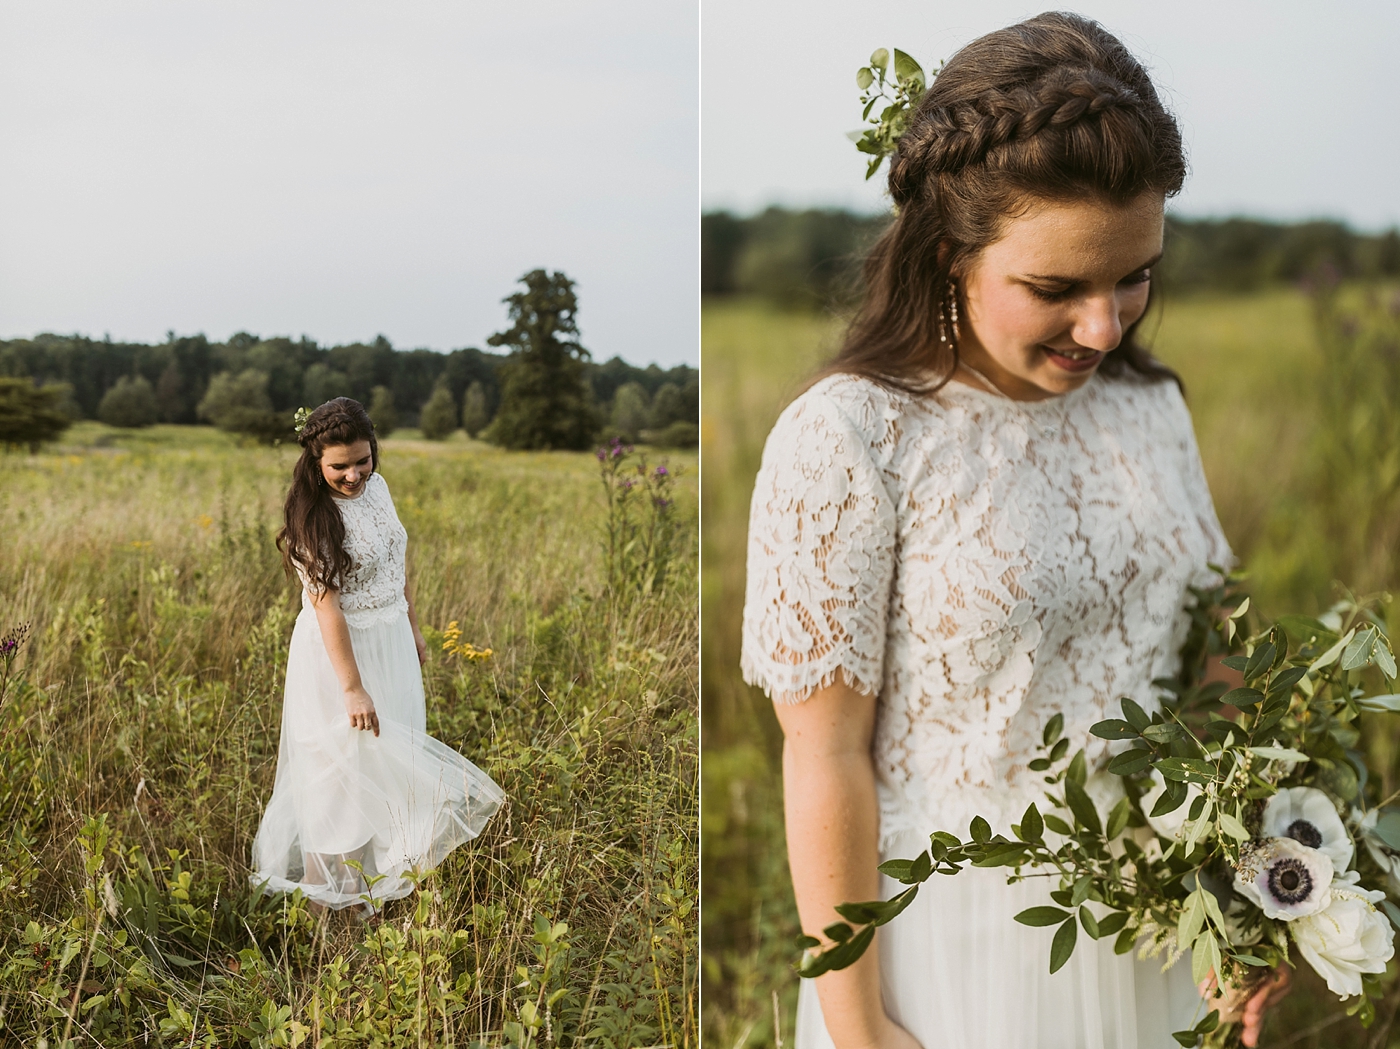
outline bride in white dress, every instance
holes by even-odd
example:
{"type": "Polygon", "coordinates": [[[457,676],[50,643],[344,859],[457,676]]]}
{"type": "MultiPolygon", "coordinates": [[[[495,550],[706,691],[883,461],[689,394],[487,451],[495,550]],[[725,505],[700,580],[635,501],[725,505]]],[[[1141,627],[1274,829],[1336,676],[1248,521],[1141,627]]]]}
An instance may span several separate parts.
{"type": "Polygon", "coordinates": [[[358,401],[338,397],[312,411],[298,437],[303,448],[286,501],[284,528],[277,539],[287,565],[303,582],[302,608],[293,631],[288,658],[279,754],[274,789],[253,844],[251,882],[275,893],[299,890],[316,906],[337,909],[361,905],[368,914],[384,901],[408,895],[414,887],[408,874],[433,869],[453,848],[478,835],[505,798],[501,789],[470,761],[426,733],[425,699],[420,666],[428,649],[417,623],[405,575],[406,534],[378,468],[378,450],[372,422],[358,401]]]}
{"type": "MultiPolygon", "coordinates": [[[[912,115],[888,176],[896,215],[866,261],[865,300],[832,367],[785,410],[768,439],[752,502],[743,658],[744,677],[770,694],[784,731],[785,810],[793,883],[803,930],[812,935],[838,919],[833,906],[903,889],[875,872],[881,860],[919,855],[936,828],[961,833],[978,813],[1004,834],[1045,785],[1027,766],[1047,720],[1063,712],[1066,735],[1101,769],[1106,746],[1087,732],[1127,695],[1153,710],[1153,679],[1177,674],[1190,584],[1205,584],[1232,557],[1212,506],[1179,383],[1135,341],[1163,243],[1164,200],[1180,189],[1185,169],[1179,133],[1139,63],[1101,26],[1075,16],[1048,14],[979,39],[950,59],[912,115]]],[[[1011,920],[1019,910],[1050,901],[1043,877],[1008,887],[1003,870],[972,870],[930,882],[857,965],[802,984],[796,1038],[798,1049],[921,1046],[933,1049],[1158,1049],[1204,1010],[1185,961],[1168,971],[1084,938],[1065,969],[1048,974],[1049,936],[1011,920]]],[[[1270,990],[1211,1004],[1245,1014],[1245,1044],[1255,1041],[1270,990]]],[[[1089,779],[1105,805],[1121,781],[1100,772],[1089,779]]]]}

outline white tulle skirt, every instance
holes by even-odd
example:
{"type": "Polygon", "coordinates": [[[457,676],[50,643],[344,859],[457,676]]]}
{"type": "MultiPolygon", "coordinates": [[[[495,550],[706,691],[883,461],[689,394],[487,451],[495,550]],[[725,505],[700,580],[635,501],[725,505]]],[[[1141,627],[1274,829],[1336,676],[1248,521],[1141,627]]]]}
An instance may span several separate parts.
{"type": "MultiPolygon", "coordinates": [[[[890,1016],[913,1034],[926,1049],[1160,1049],[1177,1046],[1170,1033],[1190,1026],[1207,1012],[1191,980],[1189,954],[1163,974],[1161,960],[1136,960],[1136,954],[1114,955],[1112,937],[1095,942],[1079,931],[1078,944],[1068,964],[1053,976],[1047,971],[1054,928],[1029,928],[1013,921],[1013,915],[1031,906],[1049,905],[1047,878],[1007,886],[1005,869],[967,869],[954,876],[937,876],[923,886],[913,904],[878,934],[885,1007],[890,1016]]],[[[804,979],[800,993],[796,1032],[796,1049],[830,1049],[833,1043],[825,1028],[815,982],[804,979]]],[[[897,842],[884,859],[915,856],[928,845],[922,838],[897,842]]],[[[882,898],[889,898],[905,887],[882,877],[882,898]]]]}
{"type": "Polygon", "coordinates": [[[477,836],[505,799],[503,791],[473,763],[426,733],[425,696],[413,635],[406,613],[377,625],[349,628],[354,655],[365,689],[374,701],[381,735],[351,727],[344,707],[341,687],[322,640],[314,610],[304,607],[296,622],[288,657],[279,755],[273,792],[253,844],[251,881],[269,892],[301,891],[306,897],[337,909],[362,903],[367,893],[375,904],[410,894],[414,885],[404,874],[434,868],[455,847],[477,836]],[[366,882],[377,875],[385,876],[369,888],[366,882]]]}

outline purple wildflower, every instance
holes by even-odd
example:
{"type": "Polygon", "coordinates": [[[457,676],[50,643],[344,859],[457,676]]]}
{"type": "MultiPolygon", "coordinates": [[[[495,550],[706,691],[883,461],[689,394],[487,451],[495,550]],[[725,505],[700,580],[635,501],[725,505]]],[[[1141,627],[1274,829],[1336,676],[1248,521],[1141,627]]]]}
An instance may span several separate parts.
{"type": "Polygon", "coordinates": [[[660,477],[664,477],[668,476],[668,469],[663,465],[658,465],[655,469],[655,476],[660,477]]]}

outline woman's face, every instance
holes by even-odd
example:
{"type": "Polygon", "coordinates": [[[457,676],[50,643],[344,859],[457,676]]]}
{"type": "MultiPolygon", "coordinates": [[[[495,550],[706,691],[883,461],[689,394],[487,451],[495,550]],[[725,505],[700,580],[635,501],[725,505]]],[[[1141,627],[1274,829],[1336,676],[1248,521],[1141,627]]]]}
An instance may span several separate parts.
{"type": "Polygon", "coordinates": [[[334,493],[343,497],[355,497],[362,491],[365,481],[373,471],[370,441],[363,440],[347,445],[329,445],[324,447],[319,461],[323,477],[334,493]]]}
{"type": "Polygon", "coordinates": [[[1126,329],[1143,315],[1147,305],[1150,271],[1163,253],[1164,196],[1149,192],[1126,206],[1096,201],[1060,202],[1034,201],[1024,213],[1007,221],[1002,237],[984,249],[961,278],[960,357],[1015,400],[1037,400],[1067,392],[1086,383],[1106,354],[1117,348],[1126,329]]]}

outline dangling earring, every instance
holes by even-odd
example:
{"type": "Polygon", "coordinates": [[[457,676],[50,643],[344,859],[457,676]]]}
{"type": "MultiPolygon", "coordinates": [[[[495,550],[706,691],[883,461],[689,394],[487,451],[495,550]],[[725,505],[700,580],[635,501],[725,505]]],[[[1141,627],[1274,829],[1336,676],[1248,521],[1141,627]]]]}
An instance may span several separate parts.
{"type": "Polygon", "coordinates": [[[956,351],[960,338],[959,317],[957,303],[956,286],[950,281],[939,309],[939,343],[945,347],[951,343],[951,347],[956,351]]]}

